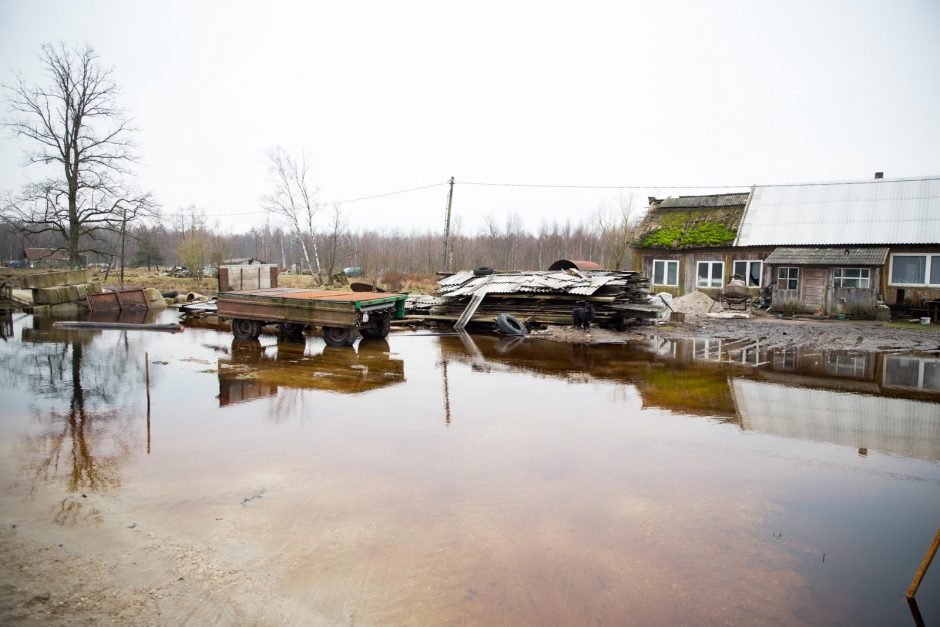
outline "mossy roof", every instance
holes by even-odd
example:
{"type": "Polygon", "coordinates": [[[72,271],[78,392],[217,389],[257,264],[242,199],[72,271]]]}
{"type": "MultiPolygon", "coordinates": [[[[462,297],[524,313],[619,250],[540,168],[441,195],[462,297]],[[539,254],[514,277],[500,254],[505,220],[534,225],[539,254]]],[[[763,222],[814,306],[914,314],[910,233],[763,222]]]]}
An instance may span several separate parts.
{"type": "Polygon", "coordinates": [[[635,247],[674,250],[715,247],[725,247],[733,245],[749,194],[723,194],[717,195],[670,198],[654,202],[638,230],[635,247]]]}

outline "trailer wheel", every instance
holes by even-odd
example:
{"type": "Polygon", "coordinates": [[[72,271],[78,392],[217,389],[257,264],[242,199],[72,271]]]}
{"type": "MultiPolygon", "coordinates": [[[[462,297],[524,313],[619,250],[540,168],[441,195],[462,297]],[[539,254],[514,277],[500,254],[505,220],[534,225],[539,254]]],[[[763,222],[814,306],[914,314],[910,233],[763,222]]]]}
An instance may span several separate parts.
{"type": "Polygon", "coordinates": [[[325,326],[322,329],[322,337],[328,346],[340,347],[341,346],[352,346],[355,341],[357,333],[356,328],[349,328],[325,326]]]}
{"type": "Polygon", "coordinates": [[[239,340],[255,340],[260,336],[261,326],[259,322],[253,320],[239,319],[233,319],[231,323],[234,337],[239,340]]]}
{"type": "Polygon", "coordinates": [[[371,339],[382,339],[386,338],[389,332],[391,323],[389,316],[374,316],[368,326],[360,327],[359,332],[364,338],[371,339]]]}
{"type": "Polygon", "coordinates": [[[303,333],[305,325],[301,324],[287,323],[279,323],[279,333],[281,337],[287,339],[300,340],[304,339],[303,333]]]}
{"type": "Polygon", "coordinates": [[[524,324],[510,314],[502,313],[497,315],[495,321],[500,331],[506,335],[515,336],[524,336],[528,334],[528,331],[524,324]]]}

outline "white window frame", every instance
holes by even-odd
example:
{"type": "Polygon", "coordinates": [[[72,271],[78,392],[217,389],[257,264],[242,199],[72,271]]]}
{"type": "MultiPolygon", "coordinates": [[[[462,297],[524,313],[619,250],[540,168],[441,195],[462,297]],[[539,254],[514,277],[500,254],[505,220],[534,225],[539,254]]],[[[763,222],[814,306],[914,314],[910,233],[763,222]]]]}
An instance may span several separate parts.
{"type": "Polygon", "coordinates": [[[735,273],[734,269],[736,264],[741,263],[747,264],[744,279],[747,286],[749,288],[755,289],[763,287],[763,260],[736,259],[732,261],[732,265],[731,274],[734,275],[735,273]],[[756,286],[749,284],[751,264],[757,264],[760,266],[760,270],[758,274],[758,283],[756,286]]]}
{"type": "Polygon", "coordinates": [[[724,261],[710,261],[704,260],[696,262],[695,286],[698,288],[721,288],[724,284],[724,261]],[[703,264],[709,264],[709,274],[705,284],[700,283],[702,280],[699,274],[699,267],[703,264]],[[715,280],[713,272],[714,265],[720,265],[721,269],[717,284],[713,284],[715,280]]]}
{"type": "Polygon", "coordinates": [[[679,260],[659,259],[654,259],[653,262],[652,269],[651,284],[666,287],[678,287],[679,283],[679,260]],[[664,264],[663,269],[663,283],[655,283],[655,277],[656,273],[655,269],[657,263],[664,264]],[[675,264],[676,268],[675,274],[676,282],[674,283],[668,283],[668,270],[669,264],[675,264]]]}
{"type": "Polygon", "coordinates": [[[787,291],[799,291],[802,278],[799,266],[780,266],[775,269],[777,270],[774,285],[774,289],[783,289],[787,291]],[[781,278],[780,271],[785,269],[788,270],[796,269],[797,271],[796,277],[797,285],[795,289],[791,289],[789,286],[789,281],[793,280],[787,272],[787,279],[788,284],[786,288],[779,288],[779,282],[781,278]]]}
{"type": "Polygon", "coordinates": [[[940,284],[929,283],[931,272],[931,263],[934,256],[940,261],[940,253],[928,252],[923,253],[891,253],[888,272],[888,285],[900,287],[940,287],[940,284]],[[896,283],[892,281],[893,275],[893,267],[895,257],[920,257],[922,256],[926,258],[923,282],[919,283],[896,283]]]}
{"type": "Polygon", "coordinates": [[[839,267],[833,269],[833,287],[839,289],[870,289],[870,284],[871,272],[869,268],[857,267],[839,267]],[[842,273],[846,270],[859,270],[859,277],[836,276],[837,273],[842,273]],[[842,283],[847,280],[858,280],[859,286],[846,286],[842,283]],[[864,277],[860,276],[862,272],[866,273],[864,277]]]}

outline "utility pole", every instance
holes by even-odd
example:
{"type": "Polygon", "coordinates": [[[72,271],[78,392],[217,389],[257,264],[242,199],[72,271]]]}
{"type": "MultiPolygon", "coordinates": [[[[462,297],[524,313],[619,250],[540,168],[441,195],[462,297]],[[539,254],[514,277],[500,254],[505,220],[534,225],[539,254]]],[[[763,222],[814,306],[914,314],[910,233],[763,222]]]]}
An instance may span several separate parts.
{"type": "Polygon", "coordinates": [[[120,279],[119,283],[120,285],[120,290],[124,288],[125,253],[125,245],[126,225],[127,215],[126,217],[127,210],[126,205],[123,205],[121,228],[120,236],[121,238],[121,256],[120,279]]]}
{"type": "Polygon", "coordinates": [[[452,206],[453,192],[455,179],[452,176],[449,181],[450,188],[449,191],[446,212],[443,251],[443,270],[446,271],[449,269],[449,248],[450,226],[452,206]]]}

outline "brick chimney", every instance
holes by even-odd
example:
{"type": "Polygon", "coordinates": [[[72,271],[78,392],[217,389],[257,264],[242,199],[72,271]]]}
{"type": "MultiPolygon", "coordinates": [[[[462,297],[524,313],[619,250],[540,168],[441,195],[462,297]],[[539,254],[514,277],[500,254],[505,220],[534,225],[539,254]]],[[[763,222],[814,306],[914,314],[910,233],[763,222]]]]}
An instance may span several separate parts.
{"type": "Polygon", "coordinates": [[[875,180],[879,180],[884,178],[884,172],[879,171],[874,173],[874,178],[875,180]]]}

